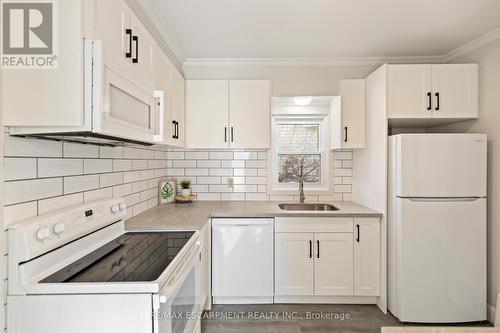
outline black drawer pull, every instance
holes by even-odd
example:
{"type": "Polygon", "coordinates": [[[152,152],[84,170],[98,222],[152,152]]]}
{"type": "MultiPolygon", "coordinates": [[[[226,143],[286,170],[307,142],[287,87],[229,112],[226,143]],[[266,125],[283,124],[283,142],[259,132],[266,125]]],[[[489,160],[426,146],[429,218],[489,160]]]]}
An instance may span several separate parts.
{"type": "Polygon", "coordinates": [[[128,36],[129,46],[128,50],[125,54],[126,58],[131,58],[132,56],[132,29],[126,29],[126,35],[128,36]]]}
{"type": "Polygon", "coordinates": [[[440,93],[438,92],[439,93],[435,93],[435,95],[437,99],[437,105],[435,110],[438,111],[440,110],[440,93]]]}
{"type": "Polygon", "coordinates": [[[357,229],[357,237],[356,241],[359,242],[360,242],[360,228],[359,224],[356,225],[357,229]]]}
{"type": "Polygon", "coordinates": [[[138,63],[139,55],[139,40],[138,36],[133,36],[132,40],[135,42],[135,56],[132,60],[133,63],[138,63]]]}
{"type": "Polygon", "coordinates": [[[432,96],[431,92],[429,92],[427,93],[428,99],[428,105],[427,110],[432,110],[432,96]]]}

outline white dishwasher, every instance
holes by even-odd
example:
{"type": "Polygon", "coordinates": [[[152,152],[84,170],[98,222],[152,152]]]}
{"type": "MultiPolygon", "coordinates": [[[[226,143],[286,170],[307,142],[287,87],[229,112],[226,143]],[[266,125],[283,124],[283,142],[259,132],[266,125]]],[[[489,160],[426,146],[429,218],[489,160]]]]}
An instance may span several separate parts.
{"type": "Polygon", "coordinates": [[[239,219],[223,218],[213,218],[212,223],[212,295],[214,304],[252,304],[273,303],[274,287],[274,218],[243,218],[239,219]]]}

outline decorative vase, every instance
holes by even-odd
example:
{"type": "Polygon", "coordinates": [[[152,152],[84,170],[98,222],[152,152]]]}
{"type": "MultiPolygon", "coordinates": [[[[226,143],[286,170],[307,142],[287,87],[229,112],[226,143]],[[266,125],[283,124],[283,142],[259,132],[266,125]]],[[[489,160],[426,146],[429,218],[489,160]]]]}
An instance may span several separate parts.
{"type": "Polygon", "coordinates": [[[189,188],[185,189],[181,189],[181,195],[186,198],[190,197],[191,193],[191,189],[189,188]]]}

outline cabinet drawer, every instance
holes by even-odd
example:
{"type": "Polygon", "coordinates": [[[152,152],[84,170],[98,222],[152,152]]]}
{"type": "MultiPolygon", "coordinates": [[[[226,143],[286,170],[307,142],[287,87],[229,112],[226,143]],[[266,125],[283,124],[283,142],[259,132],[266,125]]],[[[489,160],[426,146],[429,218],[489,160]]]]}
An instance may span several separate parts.
{"type": "Polygon", "coordinates": [[[275,220],[275,232],[328,232],[353,233],[353,217],[277,217],[275,220]]]}

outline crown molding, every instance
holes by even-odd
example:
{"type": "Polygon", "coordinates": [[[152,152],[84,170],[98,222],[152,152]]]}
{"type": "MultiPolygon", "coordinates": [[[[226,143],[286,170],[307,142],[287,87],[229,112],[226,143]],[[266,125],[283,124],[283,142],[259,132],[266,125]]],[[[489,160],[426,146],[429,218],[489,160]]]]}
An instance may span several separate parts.
{"type": "Polygon", "coordinates": [[[443,56],[416,56],[412,57],[371,57],[317,58],[186,58],[182,67],[209,66],[233,66],[237,67],[242,66],[268,66],[272,67],[279,66],[319,66],[323,67],[334,66],[371,66],[380,65],[386,63],[402,63],[443,62],[443,56]]]}
{"type": "Polygon", "coordinates": [[[239,67],[243,66],[254,67],[258,66],[263,67],[267,66],[271,67],[282,66],[319,66],[323,67],[334,66],[372,66],[381,65],[385,63],[404,63],[408,64],[417,63],[448,63],[467,53],[486,45],[500,38],[500,27],[499,27],[445,54],[439,55],[421,56],[383,57],[346,57],[340,58],[336,57],[330,58],[186,58],[183,64],[183,68],[192,67],[201,67],[220,66],[239,67]]]}
{"type": "Polygon", "coordinates": [[[500,27],[496,29],[489,32],[451,51],[444,55],[443,58],[444,62],[448,63],[470,52],[488,44],[500,38],[500,27]]]}

